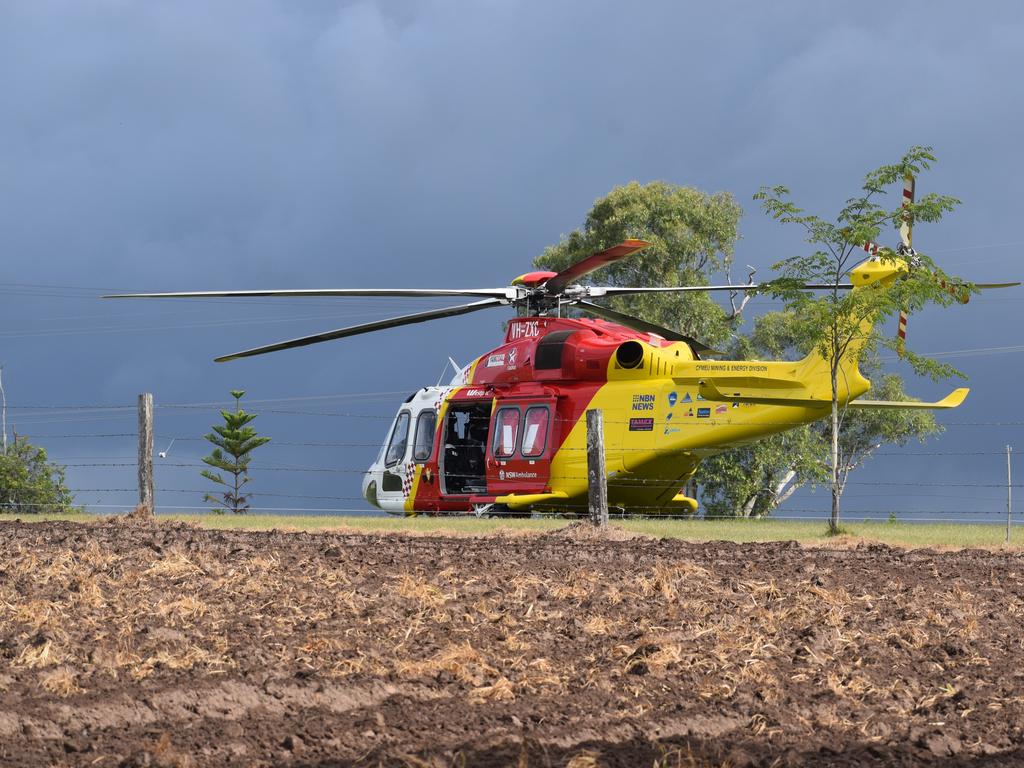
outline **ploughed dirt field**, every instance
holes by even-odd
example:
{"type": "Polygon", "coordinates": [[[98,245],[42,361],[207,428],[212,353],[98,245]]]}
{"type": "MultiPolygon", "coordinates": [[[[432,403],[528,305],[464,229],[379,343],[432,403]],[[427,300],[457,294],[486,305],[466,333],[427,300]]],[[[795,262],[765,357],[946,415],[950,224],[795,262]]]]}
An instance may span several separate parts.
{"type": "Polygon", "coordinates": [[[0,765],[151,766],[293,765],[528,766],[859,765],[1017,765],[1024,761],[1024,557],[1020,553],[907,551],[864,545],[851,549],[808,549],[792,544],[691,543],[643,539],[598,541],[570,532],[480,538],[198,530],[183,523],[0,524],[0,765]]]}

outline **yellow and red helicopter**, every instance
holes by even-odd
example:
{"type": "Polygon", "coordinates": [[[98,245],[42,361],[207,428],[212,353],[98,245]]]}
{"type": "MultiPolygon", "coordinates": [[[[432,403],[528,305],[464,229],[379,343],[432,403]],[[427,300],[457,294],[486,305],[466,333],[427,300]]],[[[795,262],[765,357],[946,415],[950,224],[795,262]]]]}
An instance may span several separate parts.
{"type": "MultiPolygon", "coordinates": [[[[220,362],[499,307],[514,307],[519,315],[509,322],[503,343],[459,370],[448,386],[422,387],[400,406],[377,458],[363,476],[362,491],[368,502],[392,514],[461,513],[489,514],[586,510],[588,492],[585,411],[603,410],[609,505],[624,511],[671,514],[696,510],[696,501],[681,492],[703,458],[827,416],[832,401],[829,365],[816,351],[796,362],[711,360],[715,351],[685,335],[594,303],[591,299],[643,293],[750,290],[758,286],[604,287],[578,284],[586,276],[649,245],[641,240],[627,240],[558,272],[536,271],[519,276],[508,287],[477,289],[326,289],[123,294],[116,298],[168,298],[300,296],[473,297],[471,302],[293,339],[216,358],[220,362]],[[593,315],[595,319],[562,316],[569,306],[593,315]]],[[[899,256],[868,243],[864,248],[875,254],[853,269],[842,289],[883,290],[913,265],[909,226],[903,228],[899,256]]],[[[851,345],[841,363],[839,404],[853,408],[954,408],[964,400],[969,390],[960,388],[938,402],[870,401],[859,399],[871,385],[857,368],[858,349],[851,345]]],[[[976,285],[980,288],[1006,287],[1017,283],[976,285]]],[[[805,286],[810,289],[834,288],[825,284],[805,286]]]]}

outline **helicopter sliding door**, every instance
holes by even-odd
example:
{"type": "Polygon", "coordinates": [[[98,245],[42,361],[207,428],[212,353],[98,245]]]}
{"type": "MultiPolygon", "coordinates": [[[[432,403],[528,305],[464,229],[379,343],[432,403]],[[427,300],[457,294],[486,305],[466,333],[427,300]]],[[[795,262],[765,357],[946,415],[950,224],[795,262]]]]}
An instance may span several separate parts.
{"type": "Polygon", "coordinates": [[[487,484],[485,468],[485,461],[491,410],[491,399],[475,401],[453,401],[448,407],[445,418],[442,447],[440,453],[440,472],[442,480],[442,492],[446,495],[476,495],[485,493],[487,484]]]}
{"type": "Polygon", "coordinates": [[[492,422],[491,437],[487,451],[487,491],[489,495],[519,494],[543,492],[549,483],[551,458],[554,445],[555,399],[548,397],[514,398],[497,401],[492,422]]]}

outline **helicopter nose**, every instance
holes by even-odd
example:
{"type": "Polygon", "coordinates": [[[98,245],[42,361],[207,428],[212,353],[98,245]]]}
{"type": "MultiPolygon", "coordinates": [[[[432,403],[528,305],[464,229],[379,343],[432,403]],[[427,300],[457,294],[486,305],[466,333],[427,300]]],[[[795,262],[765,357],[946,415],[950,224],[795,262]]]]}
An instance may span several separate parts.
{"type": "Polygon", "coordinates": [[[365,472],[363,479],[363,495],[367,502],[378,509],[382,509],[378,502],[377,495],[377,483],[372,472],[365,472]]]}

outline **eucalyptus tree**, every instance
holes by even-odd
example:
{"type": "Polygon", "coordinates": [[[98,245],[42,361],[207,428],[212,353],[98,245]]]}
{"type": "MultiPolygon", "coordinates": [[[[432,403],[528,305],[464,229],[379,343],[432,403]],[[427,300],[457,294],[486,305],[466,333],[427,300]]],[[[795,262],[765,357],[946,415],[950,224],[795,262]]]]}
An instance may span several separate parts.
{"type": "MultiPolygon", "coordinates": [[[[730,193],[722,192],[711,194],[692,188],[656,181],[645,184],[632,182],[617,187],[594,203],[581,227],[570,232],[535,259],[537,268],[558,271],[589,255],[631,238],[646,240],[651,246],[600,271],[601,284],[655,286],[706,285],[710,273],[727,270],[731,267],[741,209],[730,193]]],[[[732,316],[707,294],[698,292],[685,294],[647,294],[612,299],[607,303],[612,308],[687,334],[711,346],[723,343],[729,338],[732,316]]]]}

